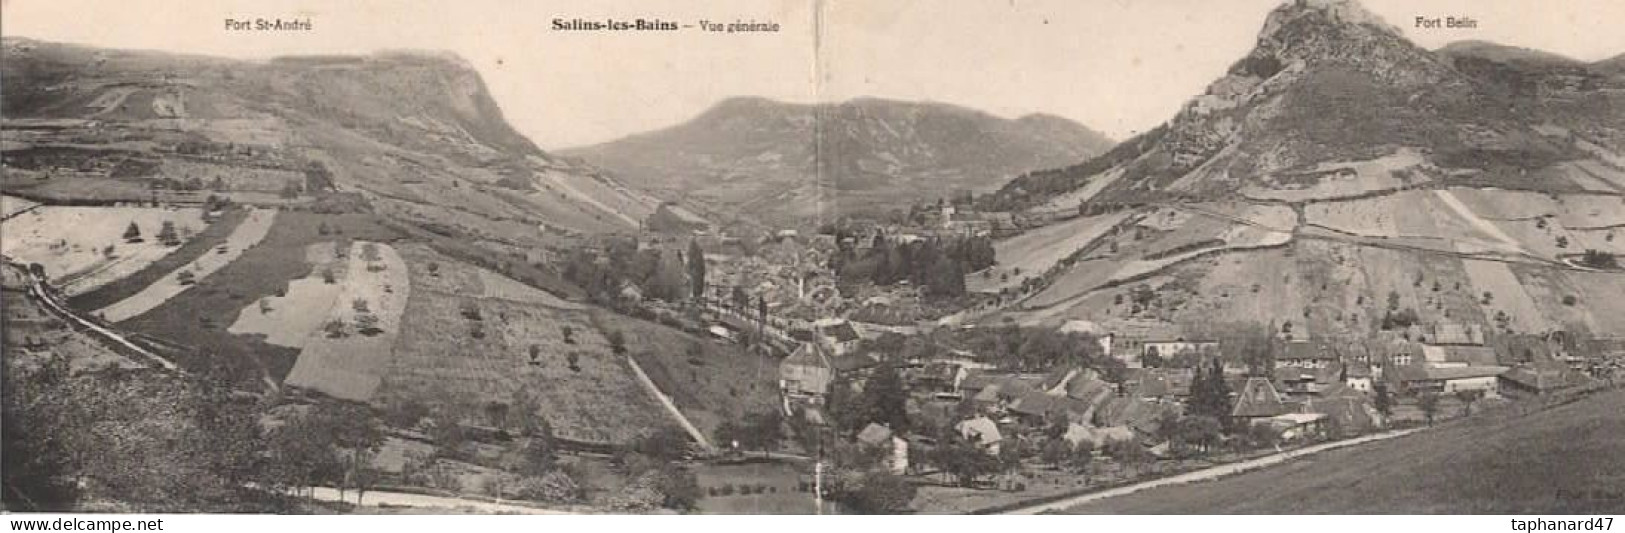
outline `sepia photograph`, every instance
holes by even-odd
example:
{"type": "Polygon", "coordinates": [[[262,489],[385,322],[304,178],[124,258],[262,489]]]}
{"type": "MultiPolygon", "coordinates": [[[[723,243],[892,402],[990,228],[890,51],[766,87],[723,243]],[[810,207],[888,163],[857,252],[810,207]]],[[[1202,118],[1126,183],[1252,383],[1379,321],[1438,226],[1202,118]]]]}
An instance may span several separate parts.
{"type": "MultiPolygon", "coordinates": [[[[1625,19],[1621,1],[1449,0],[964,0],[532,0],[1,0],[0,14],[0,508],[11,530],[211,530],[245,522],[184,522],[192,515],[352,515],[427,532],[435,515],[532,515],[528,528],[661,515],[1098,515],[1042,518],[1049,526],[1193,530],[1211,515],[1269,515],[1268,528],[1304,527],[1299,515],[1357,515],[1328,531],[1421,526],[1370,520],[1429,514],[1517,531],[1608,531],[1625,508],[1625,19]]],[[[726,526],[820,528],[779,519],[726,526]]],[[[318,521],[303,529],[352,530],[358,522],[318,521]]]]}

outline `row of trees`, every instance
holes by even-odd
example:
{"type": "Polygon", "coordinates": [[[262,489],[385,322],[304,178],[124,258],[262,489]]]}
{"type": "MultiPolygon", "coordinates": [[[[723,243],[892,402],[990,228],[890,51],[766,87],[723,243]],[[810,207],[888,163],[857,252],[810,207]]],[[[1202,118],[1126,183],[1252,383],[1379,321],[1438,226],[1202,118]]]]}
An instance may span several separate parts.
{"type": "Polygon", "coordinates": [[[648,297],[673,302],[703,297],[706,279],[703,251],[696,242],[691,242],[687,254],[652,248],[639,249],[635,239],[614,239],[608,243],[604,259],[590,250],[578,250],[566,257],[563,269],[565,279],[585,289],[591,297],[600,302],[612,302],[618,298],[623,287],[629,285],[637,287],[648,297]]]}
{"type": "Polygon", "coordinates": [[[989,237],[980,236],[945,239],[938,238],[908,242],[896,242],[877,234],[871,248],[860,252],[844,245],[831,259],[832,266],[842,283],[849,284],[867,282],[882,286],[889,286],[906,280],[923,288],[926,296],[950,298],[965,295],[965,274],[991,267],[995,262],[995,252],[989,237]]]}

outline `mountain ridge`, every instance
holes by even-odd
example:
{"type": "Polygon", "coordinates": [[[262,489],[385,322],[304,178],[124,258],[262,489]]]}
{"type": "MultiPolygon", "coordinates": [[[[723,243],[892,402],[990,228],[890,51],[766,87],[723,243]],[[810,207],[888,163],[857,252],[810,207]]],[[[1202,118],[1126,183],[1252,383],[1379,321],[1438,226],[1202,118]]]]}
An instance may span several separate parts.
{"type": "Polygon", "coordinates": [[[823,213],[872,214],[905,203],[932,200],[953,190],[986,191],[1019,172],[1087,157],[1112,145],[1108,138],[1068,119],[1036,112],[1009,120],[984,111],[953,104],[866,97],[827,103],[784,102],[756,96],[725,98],[683,123],[594,145],[558,150],[560,154],[591,162],[644,189],[660,189],[702,202],[719,211],[773,209],[763,218],[776,222],[794,222],[823,213]]]}

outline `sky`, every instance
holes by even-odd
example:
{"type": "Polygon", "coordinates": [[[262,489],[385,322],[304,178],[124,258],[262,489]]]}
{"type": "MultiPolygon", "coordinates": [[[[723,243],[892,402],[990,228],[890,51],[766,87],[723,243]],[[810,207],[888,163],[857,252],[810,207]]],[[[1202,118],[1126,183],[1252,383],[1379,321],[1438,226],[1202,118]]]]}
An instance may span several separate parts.
{"type": "MultiPolygon", "coordinates": [[[[546,150],[585,145],[681,123],[726,97],[750,95],[795,102],[838,101],[861,96],[953,103],[1012,118],[1037,111],[1069,118],[1120,140],[1160,124],[1250,49],[1267,14],[1281,0],[961,0],[607,0],[0,0],[0,34],[109,47],[175,51],[252,59],[307,53],[364,53],[385,49],[450,50],[476,66],[510,122],[546,150]],[[669,32],[553,31],[552,19],[662,19],[696,27],[669,32]],[[294,33],[225,30],[225,18],[310,18],[314,30],[294,33]],[[697,28],[701,21],[777,22],[778,32],[712,33],[697,28]]],[[[1617,0],[1363,0],[1364,5],[1428,49],[1468,38],[1534,48],[1592,62],[1625,52],[1625,34],[1616,24],[1625,18],[1625,3],[1617,0]],[[1473,17],[1477,29],[1420,29],[1412,24],[1415,17],[1473,17]]]]}

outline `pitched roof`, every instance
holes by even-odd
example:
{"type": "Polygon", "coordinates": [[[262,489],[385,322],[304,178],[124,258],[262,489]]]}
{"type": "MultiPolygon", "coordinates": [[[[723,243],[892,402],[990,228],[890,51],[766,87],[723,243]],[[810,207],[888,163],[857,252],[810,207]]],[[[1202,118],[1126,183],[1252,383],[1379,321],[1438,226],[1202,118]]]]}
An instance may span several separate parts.
{"type": "Polygon", "coordinates": [[[1109,392],[1113,388],[1112,384],[1100,379],[1083,379],[1079,378],[1071,381],[1067,386],[1066,395],[1072,398],[1082,400],[1093,400],[1102,392],[1109,392]]]}
{"type": "Polygon", "coordinates": [[[1457,367],[1424,367],[1424,374],[1428,380],[1451,380],[1490,377],[1497,376],[1507,371],[1508,367],[1498,366],[1461,366],[1457,367]]]}
{"type": "Polygon", "coordinates": [[[1232,411],[1232,416],[1241,417],[1269,417],[1278,415],[1288,412],[1288,408],[1277,391],[1268,379],[1254,377],[1247,380],[1232,411]]]}
{"type": "Polygon", "coordinates": [[[837,342],[847,342],[860,340],[861,336],[853,325],[849,322],[842,322],[834,325],[824,327],[822,331],[824,335],[834,338],[837,342]]]}
{"type": "Polygon", "coordinates": [[[1290,341],[1283,344],[1280,359],[1315,360],[1333,360],[1338,358],[1337,353],[1322,343],[1306,340],[1301,341],[1290,341]]]}
{"type": "Polygon", "coordinates": [[[1579,372],[1575,372],[1566,368],[1553,366],[1541,368],[1524,365],[1520,365],[1500,375],[1499,377],[1538,391],[1547,391],[1585,385],[1591,382],[1591,378],[1579,372]]]}
{"type": "Polygon", "coordinates": [[[872,445],[879,445],[888,442],[893,435],[892,430],[886,427],[876,423],[869,423],[855,438],[860,442],[872,445]]]}
{"type": "Polygon", "coordinates": [[[831,366],[837,371],[842,372],[846,372],[878,366],[879,362],[868,354],[847,354],[847,355],[831,357],[830,362],[831,366]]]}
{"type": "Polygon", "coordinates": [[[962,421],[955,426],[966,439],[973,439],[982,446],[988,446],[1002,441],[1003,437],[994,421],[984,416],[980,416],[962,421]]]}
{"type": "Polygon", "coordinates": [[[799,345],[793,353],[781,361],[781,366],[797,365],[831,367],[830,354],[826,348],[816,343],[807,342],[799,345]]]}
{"type": "Polygon", "coordinates": [[[1305,401],[1301,409],[1305,412],[1323,414],[1329,418],[1337,420],[1345,429],[1364,430],[1375,427],[1376,421],[1371,412],[1369,404],[1363,396],[1350,396],[1342,395],[1337,397],[1327,398],[1313,398],[1305,401]]]}
{"type": "Polygon", "coordinates": [[[1140,374],[1135,392],[1136,396],[1149,398],[1175,396],[1184,396],[1190,394],[1190,387],[1194,377],[1193,372],[1189,369],[1147,369],[1140,374]]]}
{"type": "Polygon", "coordinates": [[[1134,439],[1135,434],[1133,430],[1124,426],[1096,427],[1084,424],[1073,423],[1069,425],[1062,438],[1074,446],[1079,442],[1087,440],[1098,449],[1109,443],[1119,441],[1130,441],[1134,439]]]}

